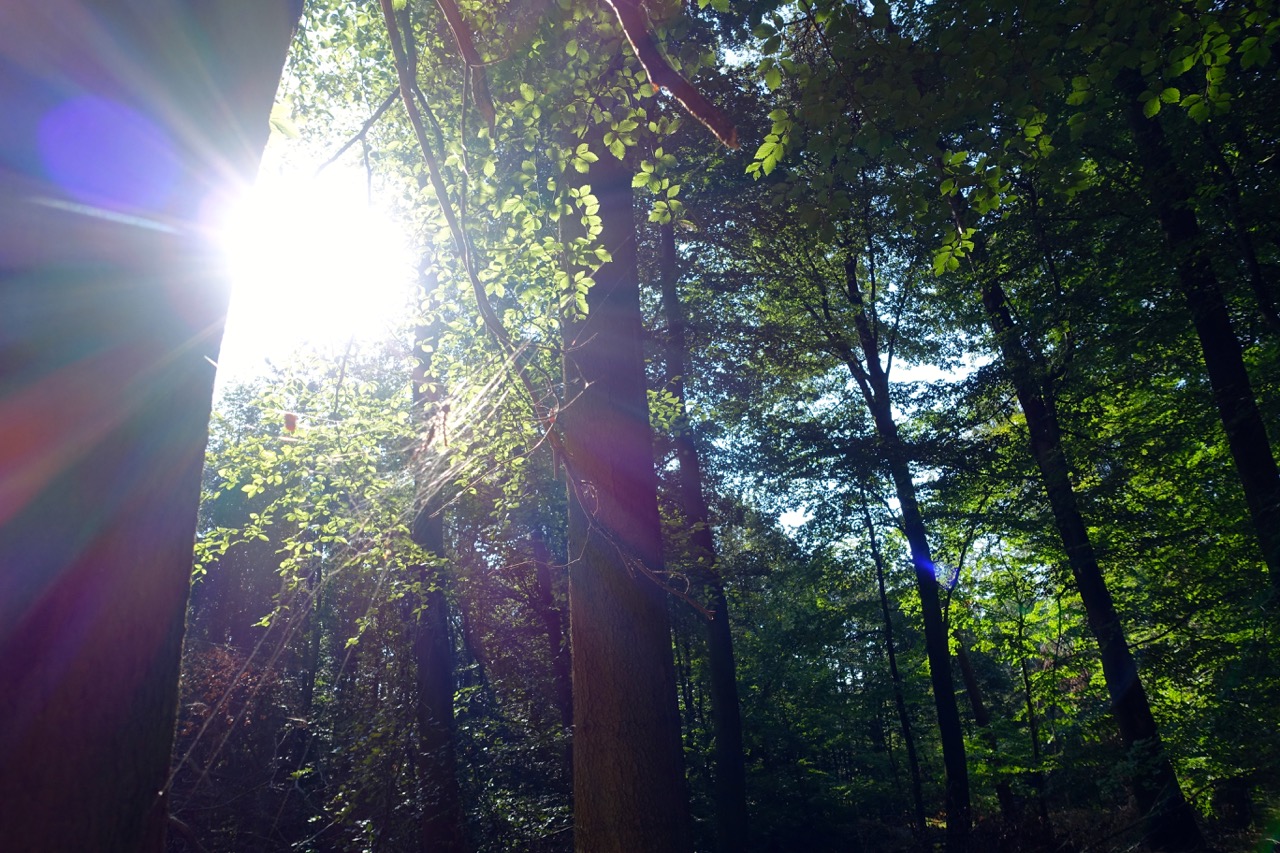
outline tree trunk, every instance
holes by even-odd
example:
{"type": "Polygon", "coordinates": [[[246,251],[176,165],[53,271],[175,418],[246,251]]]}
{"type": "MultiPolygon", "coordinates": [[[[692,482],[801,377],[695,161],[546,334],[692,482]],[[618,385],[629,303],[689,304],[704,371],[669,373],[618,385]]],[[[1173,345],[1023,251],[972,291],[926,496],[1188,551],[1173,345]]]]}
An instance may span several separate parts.
{"type": "Polygon", "coordinates": [[[871,309],[863,299],[857,279],[857,259],[852,257],[845,262],[846,293],[855,310],[855,326],[863,360],[859,361],[841,336],[832,341],[860,388],[873,419],[899,502],[901,518],[917,580],[931,681],[936,706],[946,779],[947,847],[949,853],[960,853],[967,849],[971,820],[970,792],[963,735],[953,681],[948,637],[940,606],[936,568],[932,560],[925,526],[918,504],[906,449],[901,440],[892,414],[888,377],[881,363],[874,323],[870,316],[871,309]]]}
{"type": "Polygon", "coordinates": [[[1030,772],[1032,786],[1036,793],[1038,818],[1044,829],[1049,830],[1050,820],[1045,792],[1045,779],[1043,771],[1039,735],[1039,723],[1035,708],[1029,669],[1026,657],[1022,657],[1019,661],[1028,721],[1028,732],[1032,753],[1032,766],[1030,772]]]}
{"type": "Polygon", "coordinates": [[[1240,480],[1263,557],[1269,569],[1273,597],[1280,594],[1280,475],[1244,362],[1242,349],[1233,329],[1228,307],[1202,238],[1189,187],[1170,150],[1158,118],[1145,118],[1138,97],[1145,87],[1135,71],[1120,76],[1121,95],[1128,99],[1128,119],[1137,149],[1143,187],[1155,207],[1161,229],[1174,261],[1179,285],[1188,307],[1201,347],[1214,398],[1240,480]]]}
{"type": "Polygon", "coordinates": [[[923,798],[921,774],[914,736],[906,703],[901,675],[898,668],[891,612],[887,595],[883,562],[869,508],[864,500],[863,507],[864,521],[876,571],[877,585],[883,622],[886,652],[893,688],[896,709],[907,755],[913,800],[915,827],[919,838],[923,840],[926,829],[926,815],[923,798]]]}
{"type": "Polygon", "coordinates": [[[1122,740],[1142,769],[1131,778],[1135,798],[1148,826],[1148,839],[1158,851],[1203,850],[1204,842],[1166,754],[1120,620],[1097,560],[1070,479],[1070,464],[1063,445],[1054,399],[1019,335],[1007,307],[1007,298],[1000,284],[984,278],[982,286],[983,305],[1026,420],[1037,465],[1091,629],[1098,642],[1104,675],[1122,740]]]}
{"type": "Polygon", "coordinates": [[[553,697],[559,714],[564,736],[563,771],[571,790],[573,767],[573,717],[572,662],[565,609],[558,604],[552,573],[552,556],[538,531],[531,533],[532,554],[536,573],[536,596],[534,605],[545,631],[551,663],[553,682],[553,697]]]}
{"type": "MultiPolygon", "coordinates": [[[[449,605],[445,593],[446,573],[438,562],[418,567],[419,592],[416,622],[413,626],[413,646],[416,669],[416,707],[419,741],[419,784],[422,801],[420,849],[423,853],[464,853],[468,850],[464,814],[458,782],[454,717],[455,670],[454,645],[449,622],[449,605]]],[[[417,327],[412,391],[415,414],[422,422],[432,422],[443,394],[430,366],[441,332],[438,323],[417,327]]],[[[431,490],[431,485],[420,476],[416,485],[417,504],[412,533],[413,541],[439,561],[444,559],[445,546],[442,503],[431,490]]],[[[425,297],[430,298],[438,282],[433,271],[423,273],[422,285],[425,297]]]]}
{"type": "Polygon", "coordinates": [[[1273,276],[1264,270],[1253,241],[1251,224],[1243,209],[1240,183],[1223,154],[1222,146],[1209,130],[1209,126],[1202,126],[1201,133],[1203,143],[1221,180],[1222,194],[1231,230],[1235,233],[1242,258],[1259,311],[1273,334],[1280,331],[1280,301],[1277,297],[1277,284],[1273,276]]]}
{"type": "Polygon", "coordinates": [[[175,720],[180,653],[204,447],[227,291],[220,257],[207,237],[209,201],[252,180],[268,133],[268,117],[299,8],[292,2],[159,4],[112,0],[7,3],[0,28],[0,95],[6,130],[0,138],[0,584],[0,837],[6,850],[156,851],[163,847],[165,816],[163,797],[175,720]]]}
{"type": "Polygon", "coordinates": [[[554,699],[566,733],[572,730],[573,710],[571,670],[571,654],[566,629],[566,620],[562,609],[556,602],[555,585],[553,581],[551,555],[539,533],[535,531],[531,536],[531,546],[536,575],[535,609],[545,631],[551,663],[554,686],[554,699]]]}
{"type": "Polygon", "coordinates": [[[739,853],[746,849],[749,834],[742,729],[734,652],[723,582],[717,567],[717,554],[704,493],[701,463],[689,429],[685,402],[686,350],[685,319],[677,288],[677,258],[673,227],[669,222],[660,228],[662,300],[668,327],[668,371],[673,392],[680,404],[673,437],[680,473],[680,501],[685,523],[691,532],[690,551],[693,578],[709,599],[712,617],[704,620],[707,635],[712,725],[714,736],[714,799],[719,853],[739,853]]]}
{"type": "Polygon", "coordinates": [[[599,204],[603,243],[613,259],[596,271],[588,296],[589,314],[565,324],[566,407],[559,413],[569,477],[568,553],[570,566],[570,615],[574,697],[574,784],[576,849],[588,853],[691,850],[691,842],[669,627],[664,592],[648,575],[662,569],[662,547],[641,335],[642,331],[630,172],[595,139],[592,148],[602,153],[587,177],[599,204]]]}
{"type": "MultiPolygon", "coordinates": [[[[458,781],[453,703],[454,697],[454,651],[448,616],[448,604],[442,585],[442,573],[433,566],[423,566],[419,576],[423,589],[420,612],[415,626],[413,644],[416,667],[417,716],[419,740],[419,783],[422,799],[420,850],[424,853],[465,853],[469,848],[466,838],[465,821],[458,781]]],[[[442,518],[436,514],[422,522],[424,536],[423,547],[437,553],[429,543],[443,545],[442,518]]]]}

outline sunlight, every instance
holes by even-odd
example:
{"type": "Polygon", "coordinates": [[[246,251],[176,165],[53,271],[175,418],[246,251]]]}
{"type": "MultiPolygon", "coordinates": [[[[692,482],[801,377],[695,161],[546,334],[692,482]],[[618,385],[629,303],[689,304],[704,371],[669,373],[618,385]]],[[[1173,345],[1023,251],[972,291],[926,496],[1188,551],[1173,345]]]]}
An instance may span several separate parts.
{"type": "Polygon", "coordinates": [[[415,261],[401,226],[369,199],[363,171],[335,165],[316,177],[312,165],[265,165],[256,184],[231,207],[222,231],[233,282],[231,307],[219,365],[220,379],[259,373],[267,359],[277,363],[303,346],[330,347],[352,340],[378,339],[397,327],[407,313],[415,261]]]}

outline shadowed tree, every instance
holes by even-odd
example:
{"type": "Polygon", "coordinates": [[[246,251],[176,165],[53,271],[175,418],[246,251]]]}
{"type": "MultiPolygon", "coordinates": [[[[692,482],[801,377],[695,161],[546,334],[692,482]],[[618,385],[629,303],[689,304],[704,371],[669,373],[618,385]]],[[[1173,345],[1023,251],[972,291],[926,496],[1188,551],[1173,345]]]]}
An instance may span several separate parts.
{"type": "Polygon", "coordinates": [[[722,853],[733,853],[746,848],[748,836],[748,818],[745,764],[742,741],[742,726],[732,639],[724,583],[717,566],[717,553],[704,491],[702,467],[689,424],[686,403],[686,322],[678,291],[678,262],[673,224],[667,222],[660,227],[661,258],[660,279],[663,306],[668,331],[667,360],[669,380],[679,408],[672,438],[679,467],[679,507],[690,530],[688,549],[694,582],[704,590],[711,612],[701,616],[706,626],[715,763],[714,794],[718,845],[722,853]]]}
{"type": "Polygon", "coordinates": [[[41,0],[7,5],[0,15],[0,99],[6,118],[0,145],[0,538],[0,779],[0,834],[8,850],[158,850],[163,843],[165,782],[176,709],[177,681],[203,452],[228,289],[207,229],[217,197],[252,179],[268,133],[268,117],[300,3],[286,1],[253,3],[41,0]]]}

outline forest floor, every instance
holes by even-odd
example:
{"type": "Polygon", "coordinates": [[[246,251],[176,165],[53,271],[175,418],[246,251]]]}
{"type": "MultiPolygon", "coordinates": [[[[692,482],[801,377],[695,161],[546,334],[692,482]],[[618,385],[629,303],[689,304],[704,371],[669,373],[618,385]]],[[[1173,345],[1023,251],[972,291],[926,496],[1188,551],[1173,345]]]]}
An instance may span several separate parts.
{"type": "MultiPolygon", "coordinates": [[[[1051,812],[1052,833],[1042,833],[1035,825],[1013,833],[996,817],[981,817],[975,822],[970,849],[984,853],[1126,853],[1147,850],[1141,844],[1140,821],[1131,809],[1109,812],[1084,809],[1068,809],[1051,812]]],[[[1221,824],[1207,823],[1203,828],[1214,853],[1280,853],[1280,814],[1273,813],[1264,828],[1234,828],[1221,824]]],[[[863,821],[859,828],[862,853],[916,853],[920,848],[909,829],[875,821],[863,821]]],[[[926,849],[940,853],[945,850],[945,829],[931,825],[926,849]]]]}

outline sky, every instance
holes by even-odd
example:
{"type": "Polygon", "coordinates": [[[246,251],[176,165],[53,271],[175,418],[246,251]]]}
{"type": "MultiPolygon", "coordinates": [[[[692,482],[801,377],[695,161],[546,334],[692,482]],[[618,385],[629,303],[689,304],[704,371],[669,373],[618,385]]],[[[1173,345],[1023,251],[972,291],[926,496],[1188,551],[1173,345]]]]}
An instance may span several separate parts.
{"type": "Polygon", "coordinates": [[[265,371],[268,360],[279,366],[302,346],[313,345],[321,350],[340,348],[354,335],[359,340],[379,339],[394,329],[407,310],[414,283],[416,255],[402,226],[369,195],[364,169],[334,163],[316,175],[317,162],[283,155],[284,144],[269,146],[257,181],[224,215],[221,236],[232,269],[232,302],[219,363],[218,384],[250,378],[265,371]]]}

